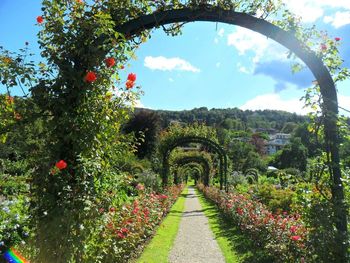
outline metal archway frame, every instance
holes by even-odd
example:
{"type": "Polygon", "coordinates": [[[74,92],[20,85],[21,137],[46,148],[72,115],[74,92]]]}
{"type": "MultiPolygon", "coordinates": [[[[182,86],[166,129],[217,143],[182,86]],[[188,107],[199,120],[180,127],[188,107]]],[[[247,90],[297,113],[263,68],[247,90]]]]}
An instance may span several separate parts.
{"type": "MultiPolygon", "coordinates": [[[[205,186],[209,186],[209,181],[210,167],[208,161],[204,157],[200,156],[187,156],[175,161],[175,164],[181,166],[185,165],[189,163],[197,163],[203,167],[203,182],[205,186]]],[[[174,179],[174,183],[177,184],[178,182],[177,177],[175,174],[174,179]]]]}
{"type": "Polygon", "coordinates": [[[209,139],[204,137],[194,136],[183,136],[185,137],[180,137],[167,147],[167,148],[163,154],[162,159],[162,175],[163,185],[168,185],[169,163],[169,157],[172,151],[177,147],[185,145],[189,143],[199,143],[203,145],[208,147],[212,151],[213,151],[219,155],[219,160],[220,162],[219,167],[220,185],[220,189],[223,189],[224,184],[227,191],[227,156],[224,150],[220,145],[209,139]]]}
{"type": "Polygon", "coordinates": [[[339,151],[339,130],[337,125],[338,115],[338,105],[337,94],[334,82],[329,71],[322,61],[313,51],[308,48],[295,37],[292,32],[287,32],[267,21],[255,17],[251,15],[230,10],[225,10],[219,7],[204,5],[193,9],[189,8],[174,9],[162,11],[156,11],[152,14],[146,15],[142,15],[123,24],[114,28],[119,32],[129,36],[135,35],[143,31],[173,23],[201,21],[219,22],[244,27],[250,29],[276,41],[293,52],[304,62],[314,75],[320,87],[320,91],[323,99],[322,111],[324,118],[325,151],[331,154],[329,163],[330,171],[333,180],[332,189],[332,196],[336,227],[338,231],[338,236],[340,249],[339,253],[344,257],[340,257],[341,261],[346,261],[348,243],[347,236],[347,209],[344,202],[344,193],[341,175],[339,151]]]}

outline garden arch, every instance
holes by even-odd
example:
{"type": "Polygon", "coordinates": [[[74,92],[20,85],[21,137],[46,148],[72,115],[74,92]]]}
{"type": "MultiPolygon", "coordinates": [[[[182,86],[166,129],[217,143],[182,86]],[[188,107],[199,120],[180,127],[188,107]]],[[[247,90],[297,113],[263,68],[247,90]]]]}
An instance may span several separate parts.
{"type": "Polygon", "coordinates": [[[193,172],[196,172],[199,176],[199,178],[195,178],[195,180],[198,180],[201,176],[199,175],[203,175],[204,171],[203,172],[203,168],[200,164],[191,162],[190,163],[184,164],[181,168],[180,170],[186,175],[187,178],[189,172],[190,173],[193,175],[193,172]]]}
{"type": "MultiPolygon", "coordinates": [[[[323,100],[322,111],[324,118],[325,149],[330,155],[329,166],[333,182],[332,189],[332,198],[334,207],[336,222],[342,254],[346,256],[347,244],[347,210],[344,201],[344,194],[341,176],[339,150],[339,132],[337,124],[338,116],[338,105],[337,94],[334,82],[329,71],[322,61],[313,51],[309,49],[294,36],[292,32],[288,32],[273,24],[263,19],[258,18],[246,13],[237,12],[232,10],[226,10],[220,7],[205,4],[190,8],[186,7],[177,9],[163,10],[157,10],[153,13],[148,15],[142,15],[116,27],[117,31],[125,35],[130,36],[135,35],[143,31],[173,23],[201,21],[218,22],[244,27],[259,33],[274,40],[290,50],[305,63],[311,71],[318,82],[323,100]]],[[[163,181],[166,183],[166,176],[163,181]]],[[[116,12],[115,17],[119,17],[116,12]]]]}
{"type": "Polygon", "coordinates": [[[227,156],[223,148],[219,145],[213,141],[209,139],[204,137],[194,136],[183,136],[185,137],[180,137],[173,142],[169,145],[167,147],[162,154],[162,175],[163,185],[168,185],[169,165],[169,157],[172,151],[177,147],[186,145],[189,143],[199,143],[208,147],[212,151],[218,154],[220,163],[219,164],[220,188],[223,189],[223,186],[227,187],[227,156]]]}
{"type": "MultiPolygon", "coordinates": [[[[174,164],[178,165],[179,166],[183,166],[190,163],[197,163],[202,166],[203,170],[203,182],[205,186],[209,186],[210,170],[210,166],[207,159],[206,159],[202,156],[186,156],[175,161],[174,164]]],[[[177,184],[178,184],[178,177],[176,173],[174,176],[174,183],[177,184]]]]}

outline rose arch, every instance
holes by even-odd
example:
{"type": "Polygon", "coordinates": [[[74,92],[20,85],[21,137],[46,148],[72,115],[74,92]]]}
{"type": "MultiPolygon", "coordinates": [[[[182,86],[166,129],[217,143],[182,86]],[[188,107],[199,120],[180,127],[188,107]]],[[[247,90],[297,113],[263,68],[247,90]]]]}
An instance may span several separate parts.
{"type": "MultiPolygon", "coordinates": [[[[208,160],[202,156],[184,156],[174,161],[174,164],[180,167],[190,163],[196,163],[200,165],[201,165],[203,172],[202,171],[203,182],[205,186],[209,186],[210,172],[210,165],[208,160]]],[[[177,168],[174,175],[174,183],[176,184],[178,183],[178,179],[177,168]]]]}
{"type": "Polygon", "coordinates": [[[209,148],[210,150],[219,155],[219,167],[220,185],[220,189],[223,189],[223,185],[227,186],[227,156],[223,148],[219,145],[213,141],[209,139],[204,137],[194,136],[186,136],[178,138],[170,144],[166,146],[165,150],[162,153],[162,176],[163,184],[166,185],[168,184],[169,168],[169,158],[172,151],[177,147],[184,146],[190,143],[198,143],[209,148]]]}
{"type": "MultiPolygon", "coordinates": [[[[237,12],[232,10],[226,10],[220,7],[207,5],[199,5],[198,7],[190,8],[186,7],[177,9],[163,10],[158,10],[151,14],[143,15],[128,21],[121,25],[116,26],[117,31],[127,36],[131,36],[136,35],[144,31],[162,26],[167,24],[200,21],[220,22],[233,25],[241,26],[259,33],[274,40],[287,48],[303,61],[312,72],[319,86],[323,101],[322,112],[324,119],[325,150],[329,155],[329,166],[333,182],[332,191],[332,197],[337,228],[341,246],[343,255],[346,255],[347,233],[347,212],[344,203],[344,192],[341,177],[339,150],[339,133],[337,125],[338,115],[338,104],[335,84],[329,71],[320,58],[310,49],[295,37],[293,32],[288,32],[277,26],[263,19],[257,18],[246,13],[237,12]]],[[[166,171],[164,169],[163,178],[166,182],[166,171]]],[[[116,18],[119,15],[115,14],[116,18]]]]}

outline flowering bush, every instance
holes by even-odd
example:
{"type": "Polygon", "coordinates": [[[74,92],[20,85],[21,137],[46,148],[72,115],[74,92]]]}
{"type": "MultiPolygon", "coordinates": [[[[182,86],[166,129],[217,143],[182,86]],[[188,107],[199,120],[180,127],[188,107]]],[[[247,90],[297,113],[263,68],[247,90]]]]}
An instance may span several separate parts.
{"type": "Polygon", "coordinates": [[[102,241],[88,244],[90,251],[86,251],[91,255],[86,255],[85,262],[125,262],[137,253],[140,247],[145,240],[150,237],[163,218],[168,212],[175,201],[183,190],[183,186],[172,186],[165,190],[161,195],[154,192],[148,192],[138,185],[139,196],[130,203],[125,204],[119,207],[100,208],[99,211],[103,224],[97,237],[102,241]],[[96,249],[92,249],[93,245],[96,249]]]}
{"type": "Polygon", "coordinates": [[[304,262],[307,254],[307,245],[308,231],[305,227],[303,222],[298,214],[290,215],[285,212],[279,215],[272,214],[262,203],[251,200],[243,195],[232,193],[226,193],[214,187],[205,187],[201,184],[197,186],[204,194],[209,199],[218,205],[219,209],[226,215],[239,225],[240,229],[249,236],[249,237],[256,245],[264,247],[268,253],[276,259],[276,262],[304,262]]]}

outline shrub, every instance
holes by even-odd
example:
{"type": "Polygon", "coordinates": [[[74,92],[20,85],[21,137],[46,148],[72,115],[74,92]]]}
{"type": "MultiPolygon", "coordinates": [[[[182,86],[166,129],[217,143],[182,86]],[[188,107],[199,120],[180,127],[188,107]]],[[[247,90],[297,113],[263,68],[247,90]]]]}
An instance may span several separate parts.
{"type": "Polygon", "coordinates": [[[243,195],[223,192],[214,187],[205,187],[199,184],[199,189],[203,192],[205,196],[217,204],[221,211],[237,224],[246,235],[258,246],[265,248],[268,254],[272,256],[276,262],[302,262],[306,259],[307,253],[308,229],[306,229],[303,222],[298,214],[292,215],[285,213],[282,215],[275,215],[266,208],[266,206],[259,202],[251,200],[243,195]]]}

